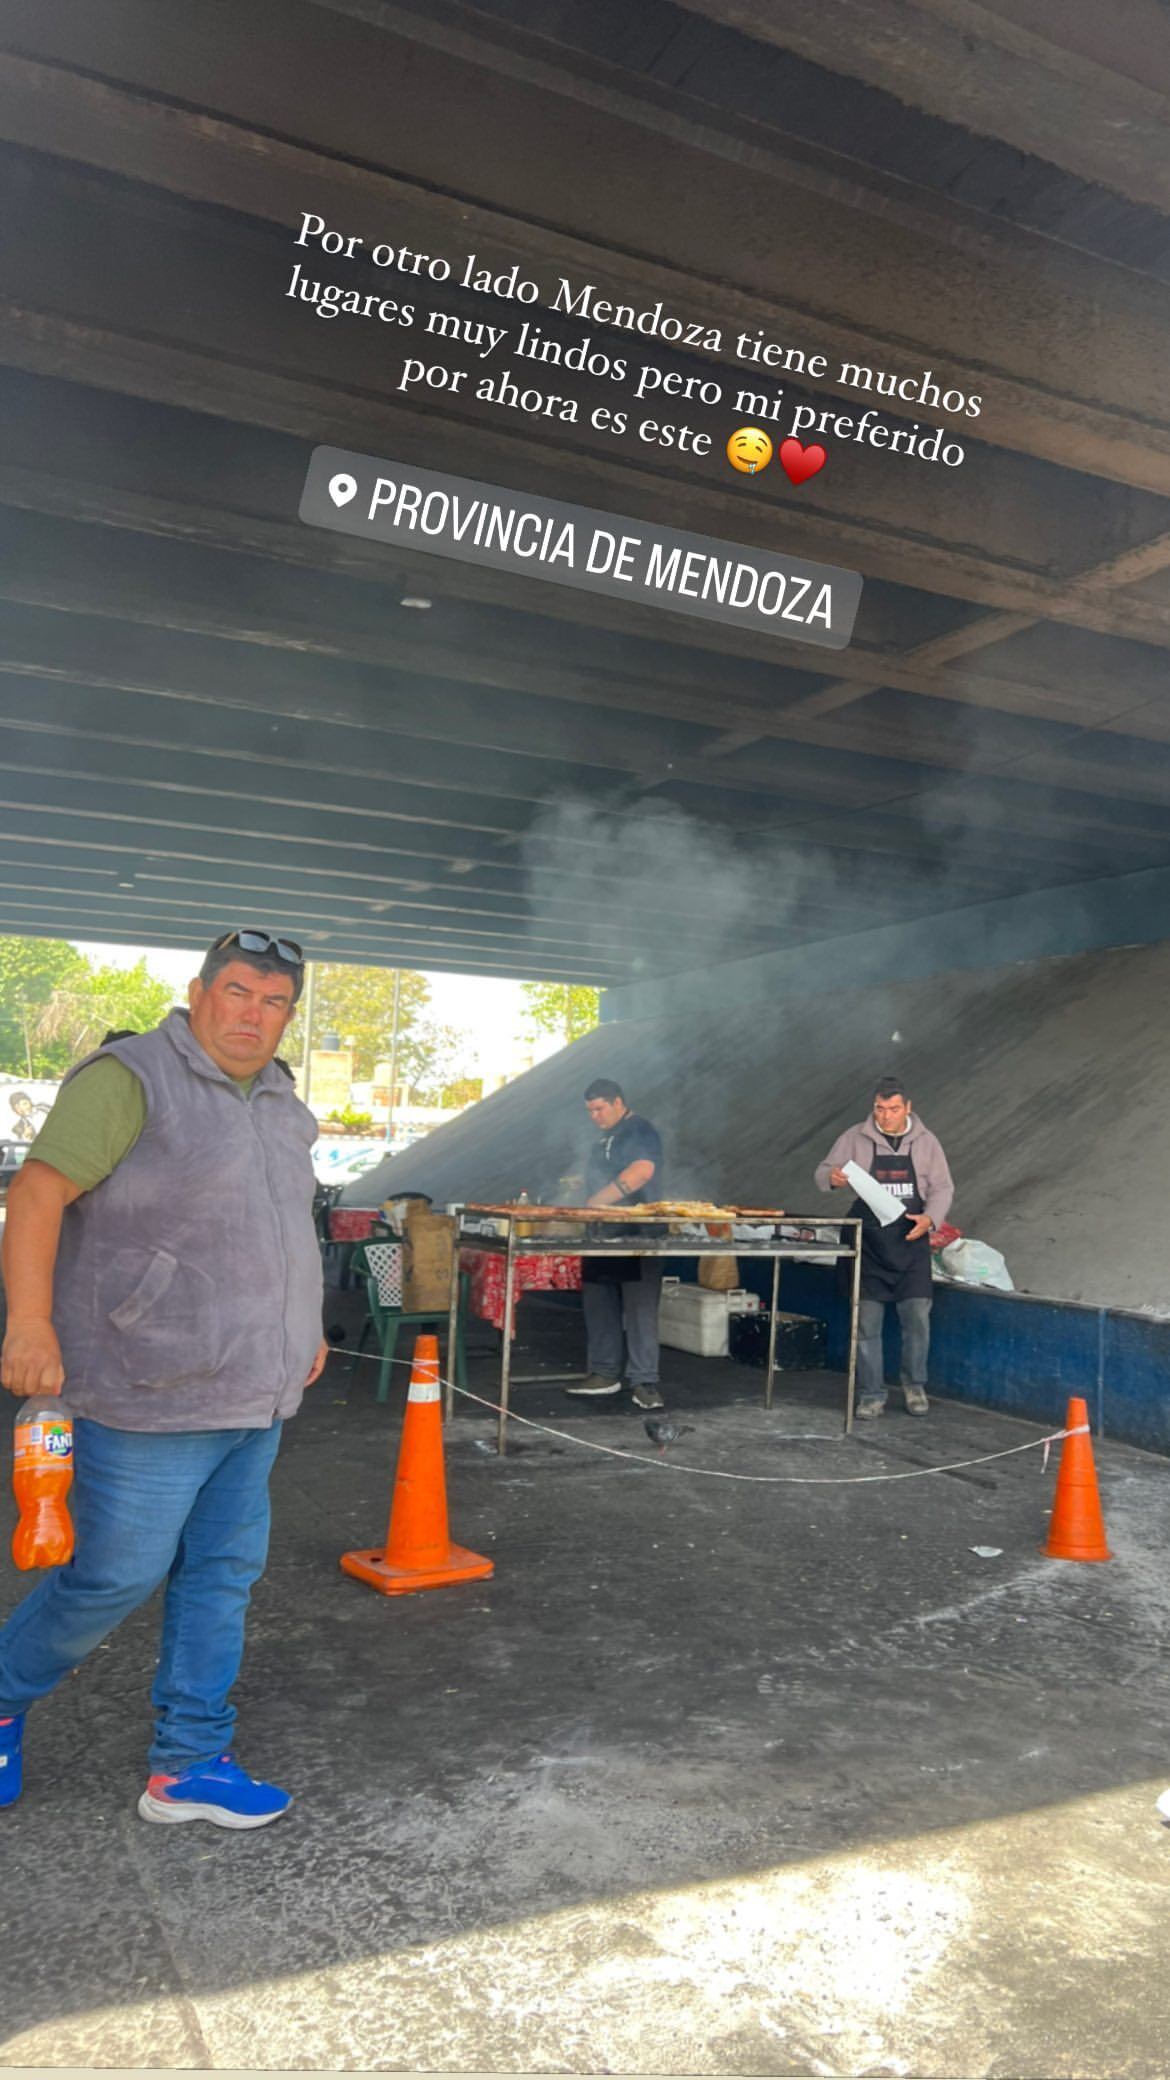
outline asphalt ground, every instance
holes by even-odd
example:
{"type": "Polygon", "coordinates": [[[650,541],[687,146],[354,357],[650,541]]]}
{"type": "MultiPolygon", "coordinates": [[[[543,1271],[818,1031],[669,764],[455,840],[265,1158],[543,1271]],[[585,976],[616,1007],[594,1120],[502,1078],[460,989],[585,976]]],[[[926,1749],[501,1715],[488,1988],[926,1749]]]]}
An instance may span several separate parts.
{"type": "MultiPolygon", "coordinates": [[[[461,1403],[446,1448],[452,1536],[496,1563],[492,1580],[387,1600],[339,1572],[343,1550],[379,1544],[386,1524],[406,1375],[378,1409],[373,1366],[337,1353],[288,1432],[275,1475],[272,1561],[255,1597],[240,1703],[239,1757],[296,1794],[289,1817],[252,1835],[139,1821],[158,1604],[138,1614],[29,1720],[26,1799],[0,1817],[0,2062],[13,2066],[876,2075],[1164,2076],[1170,2041],[1170,1837],[1152,1807],[1170,1777],[1166,1601],[1170,1540],[1166,1461],[1113,1445],[1096,1454],[1113,1562],[1080,1566],[1040,1556],[1055,1475],[1038,1448],[950,1472],[925,1472],[1038,1439],[1037,1427],[937,1398],[926,1422],[897,1411],[846,1441],[839,1375],[786,1375],[774,1410],[762,1410],[760,1372],[665,1352],[664,1389],[683,1436],[659,1453],[626,1400],[581,1406],[552,1385],[517,1389],[516,1410],[571,1435],[521,1429],[501,1461],[489,1412],[461,1403]]],[[[561,1368],[578,1356],[578,1318],[532,1298],[521,1312],[518,1369],[561,1368]]],[[[492,1398],[499,1342],[489,1337],[472,1361],[472,1389],[492,1398]]],[[[0,1611],[17,1603],[25,1579],[3,1568],[0,1611]]]]}

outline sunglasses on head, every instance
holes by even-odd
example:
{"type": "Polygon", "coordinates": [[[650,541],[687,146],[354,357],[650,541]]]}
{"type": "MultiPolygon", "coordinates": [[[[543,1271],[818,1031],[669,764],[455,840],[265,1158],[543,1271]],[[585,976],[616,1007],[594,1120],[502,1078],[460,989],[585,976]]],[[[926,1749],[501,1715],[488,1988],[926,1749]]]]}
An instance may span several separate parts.
{"type": "Polygon", "coordinates": [[[217,952],[234,945],[244,953],[259,954],[273,952],[281,959],[296,967],[303,967],[305,959],[302,947],[296,941],[258,931],[237,929],[220,936],[210,951],[217,952]]]}

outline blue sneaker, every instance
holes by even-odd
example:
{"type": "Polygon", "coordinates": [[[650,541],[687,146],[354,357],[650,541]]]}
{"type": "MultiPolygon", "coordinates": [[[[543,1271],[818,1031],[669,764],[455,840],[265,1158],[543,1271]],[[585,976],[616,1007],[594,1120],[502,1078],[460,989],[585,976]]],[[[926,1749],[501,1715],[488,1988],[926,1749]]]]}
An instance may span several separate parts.
{"type": "Polygon", "coordinates": [[[211,1763],[195,1765],[177,1775],[153,1774],[137,1805],[140,1816],[151,1822],[176,1823],[203,1819],[225,1828],[248,1829],[266,1825],[282,1816],[292,1803],[291,1795],[275,1786],[252,1778],[226,1753],[211,1763]]]}
{"type": "Polygon", "coordinates": [[[21,1715],[0,1722],[0,1808],[13,1804],[19,1799],[22,1788],[22,1742],[24,1719],[21,1715]]]}

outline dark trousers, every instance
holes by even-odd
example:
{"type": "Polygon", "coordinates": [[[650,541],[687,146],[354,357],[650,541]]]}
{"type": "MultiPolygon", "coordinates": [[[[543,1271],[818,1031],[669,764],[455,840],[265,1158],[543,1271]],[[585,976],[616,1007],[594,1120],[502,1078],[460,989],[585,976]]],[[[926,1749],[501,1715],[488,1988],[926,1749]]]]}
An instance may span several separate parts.
{"type": "Polygon", "coordinates": [[[641,1258],[639,1278],[619,1283],[584,1283],[581,1291],[586,1330],[588,1370],[618,1380],[623,1374],[623,1332],[629,1384],[657,1384],[659,1372],[659,1304],[664,1265],[661,1260],[641,1258]]]}
{"type": "MultiPolygon", "coordinates": [[[[883,1353],[883,1326],[887,1302],[862,1297],[859,1304],[857,1371],[857,1399],[884,1401],[886,1396],[883,1353]]],[[[896,1303],[902,1335],[901,1385],[925,1387],[929,1352],[931,1298],[906,1299],[896,1303]]]]}

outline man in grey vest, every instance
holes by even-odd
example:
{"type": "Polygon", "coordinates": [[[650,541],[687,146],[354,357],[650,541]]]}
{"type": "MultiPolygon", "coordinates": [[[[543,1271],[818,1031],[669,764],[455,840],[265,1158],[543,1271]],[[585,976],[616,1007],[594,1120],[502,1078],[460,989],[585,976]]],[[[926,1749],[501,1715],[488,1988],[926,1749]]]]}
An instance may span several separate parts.
{"type": "Polygon", "coordinates": [[[44,1575],[0,1632],[0,1806],[20,1795],[23,1716],[165,1580],[166,1588],[149,1781],[137,1808],[144,1819],[250,1828],[276,1820],[291,1804],[289,1793],[249,1776],[230,1756],[235,1713],[228,1700],[241,1664],[248,1597],[266,1562],[269,1521],[268,1480],[283,1426],[323,1366],[321,1264],[312,1218],[314,1117],[296,1096],[289,1072],[274,1058],[302,990],[304,959],[297,943],[264,932],[236,929],[214,943],[189,991],[190,1012],[174,1010],[154,1032],[117,1038],[72,1070],[9,1195],[2,1264],[9,1312],[0,1379],[15,1396],[64,1394],[74,1415],[74,1560],[44,1575]]]}

